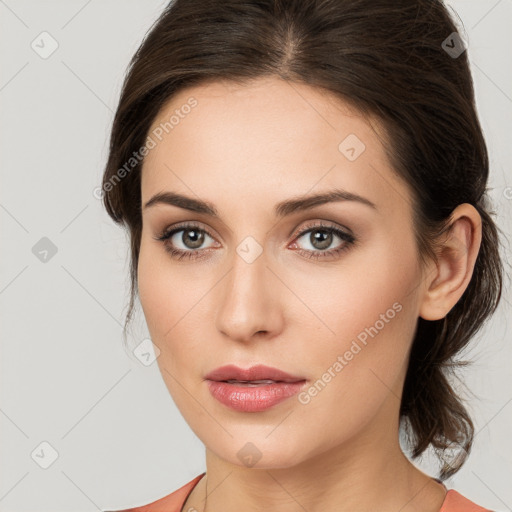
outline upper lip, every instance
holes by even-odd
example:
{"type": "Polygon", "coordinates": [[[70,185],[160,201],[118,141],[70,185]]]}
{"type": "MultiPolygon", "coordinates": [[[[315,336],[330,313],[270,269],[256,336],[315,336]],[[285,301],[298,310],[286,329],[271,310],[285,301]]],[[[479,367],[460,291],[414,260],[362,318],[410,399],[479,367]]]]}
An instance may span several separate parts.
{"type": "Polygon", "coordinates": [[[215,369],[206,375],[204,379],[218,381],[236,380],[243,381],[271,380],[285,382],[297,382],[305,380],[305,378],[292,375],[279,369],[260,364],[251,367],[247,369],[240,368],[235,365],[229,364],[215,369]]]}

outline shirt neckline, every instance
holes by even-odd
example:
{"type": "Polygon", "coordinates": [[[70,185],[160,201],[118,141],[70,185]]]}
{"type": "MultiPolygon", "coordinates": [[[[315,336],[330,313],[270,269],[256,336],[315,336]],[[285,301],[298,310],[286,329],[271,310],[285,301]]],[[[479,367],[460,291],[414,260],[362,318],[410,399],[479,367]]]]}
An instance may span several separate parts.
{"type": "MultiPolygon", "coordinates": [[[[183,512],[185,504],[188,498],[194,489],[204,477],[206,474],[206,472],[201,473],[203,474],[198,475],[197,480],[193,486],[189,490],[184,498],[182,505],[179,512],[183,512]]],[[[446,486],[440,479],[435,477],[431,477],[433,480],[442,485],[446,492],[441,507],[438,512],[442,512],[444,507],[447,500],[448,494],[451,491],[446,486]]]]}

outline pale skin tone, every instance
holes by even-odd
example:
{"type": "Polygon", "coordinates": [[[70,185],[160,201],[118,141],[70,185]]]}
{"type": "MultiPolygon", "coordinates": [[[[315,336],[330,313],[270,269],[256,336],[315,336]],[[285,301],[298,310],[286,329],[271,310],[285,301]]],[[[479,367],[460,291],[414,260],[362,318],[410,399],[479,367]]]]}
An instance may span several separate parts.
{"type": "Polygon", "coordinates": [[[443,318],[460,298],[469,283],[481,240],[481,220],[475,208],[463,203],[453,212],[449,234],[444,237],[436,258],[422,267],[413,231],[412,198],[407,184],[394,172],[384,150],[382,130],[337,98],[313,87],[266,77],[247,85],[217,82],[180,91],[161,111],[151,127],[156,127],[192,96],[199,102],[147,155],[142,172],[141,193],[143,206],[156,194],[170,191],[215,205],[218,217],[159,203],[144,209],[138,275],[140,299],[152,339],[161,351],[157,361],[167,388],[186,421],[206,447],[206,475],[193,490],[182,510],[204,511],[207,487],[206,511],[352,512],[356,511],[403,512],[438,512],[447,492],[439,483],[415,467],[401,451],[398,439],[398,412],[409,352],[418,316],[430,320],[443,318]],[[204,380],[205,373],[230,362],[246,368],[260,362],[306,378],[311,386],[350,348],[352,341],[397,303],[402,307],[357,354],[306,405],[293,397],[263,412],[247,413],[231,410],[212,397],[204,380]],[[277,218],[273,209],[278,202],[325,192],[339,188],[367,199],[374,207],[355,200],[335,201],[277,218]],[[163,231],[186,221],[196,228],[184,228],[165,243],[186,252],[198,251],[195,257],[178,260],[166,252],[164,242],[155,240],[163,231]],[[338,147],[349,134],[355,134],[367,148],[351,162],[338,147]],[[319,223],[354,235],[354,245],[332,233],[331,243],[313,239],[319,223]],[[246,237],[253,237],[263,252],[250,264],[236,252],[246,237]],[[250,441],[262,456],[251,468],[236,455],[250,441]],[[198,229],[206,230],[202,244],[194,245],[198,229]]]}

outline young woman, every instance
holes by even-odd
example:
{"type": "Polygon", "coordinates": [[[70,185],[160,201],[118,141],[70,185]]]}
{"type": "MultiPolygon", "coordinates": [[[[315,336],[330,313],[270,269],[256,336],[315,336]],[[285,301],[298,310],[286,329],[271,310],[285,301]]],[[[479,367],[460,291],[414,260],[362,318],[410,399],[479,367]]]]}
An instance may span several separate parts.
{"type": "Polygon", "coordinates": [[[103,180],[104,204],[112,219],[128,228],[131,241],[131,299],[127,322],[131,319],[135,297],[139,297],[164,381],[177,407],[206,448],[206,471],[175,492],[131,511],[422,512],[473,512],[486,510],[441,482],[462,466],[473,442],[473,421],[448,380],[458,355],[499,303],[502,279],[498,234],[487,203],[488,155],[475,107],[472,81],[464,45],[443,3],[435,0],[175,0],[168,5],[132,59],[113,124],[109,156],[103,180]],[[443,462],[438,477],[426,475],[411,462],[432,445],[443,462]],[[399,432],[407,434],[410,456],[401,451],[399,432]]]}

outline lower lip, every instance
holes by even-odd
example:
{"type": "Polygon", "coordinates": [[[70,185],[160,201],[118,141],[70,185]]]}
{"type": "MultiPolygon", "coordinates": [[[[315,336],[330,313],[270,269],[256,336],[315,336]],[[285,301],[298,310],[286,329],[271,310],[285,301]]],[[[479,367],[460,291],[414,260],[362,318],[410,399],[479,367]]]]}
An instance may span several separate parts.
{"type": "Polygon", "coordinates": [[[298,393],[303,387],[306,381],[301,381],[292,383],[278,382],[271,384],[264,384],[256,386],[247,386],[215,381],[207,380],[208,386],[211,393],[218,401],[232,409],[243,412],[260,412],[266,410],[275,405],[298,393]]]}

